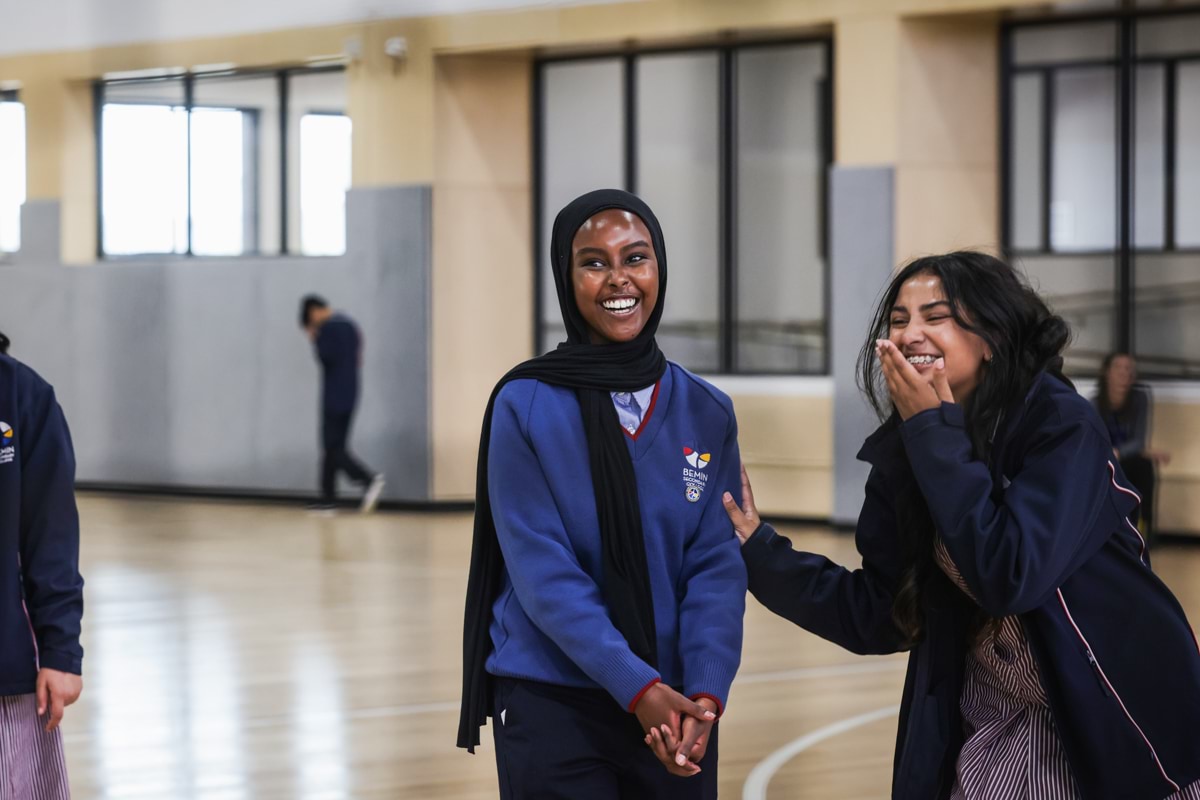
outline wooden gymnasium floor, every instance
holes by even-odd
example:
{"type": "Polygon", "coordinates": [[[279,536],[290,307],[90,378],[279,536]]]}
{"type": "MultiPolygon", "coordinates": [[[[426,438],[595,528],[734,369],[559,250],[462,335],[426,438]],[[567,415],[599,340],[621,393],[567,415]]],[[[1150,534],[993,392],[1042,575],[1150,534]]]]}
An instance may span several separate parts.
{"type": "MultiPolygon", "coordinates": [[[[476,757],[454,748],[460,675],[461,615],[470,537],[469,514],[348,514],[327,520],[281,505],[81,495],[83,530],[82,568],[87,581],[85,692],[64,723],[75,800],[134,798],[149,800],[238,800],[376,798],[493,798],[497,796],[490,728],[476,757]]],[[[904,658],[857,658],[778,619],[749,599],[743,664],[721,729],[721,797],[851,800],[886,797],[904,658]]],[[[1196,621],[1200,617],[1200,548],[1177,544],[1160,547],[1155,565],[1196,621]]],[[[852,538],[813,527],[786,530],[799,545],[857,565],[852,538]]]]}

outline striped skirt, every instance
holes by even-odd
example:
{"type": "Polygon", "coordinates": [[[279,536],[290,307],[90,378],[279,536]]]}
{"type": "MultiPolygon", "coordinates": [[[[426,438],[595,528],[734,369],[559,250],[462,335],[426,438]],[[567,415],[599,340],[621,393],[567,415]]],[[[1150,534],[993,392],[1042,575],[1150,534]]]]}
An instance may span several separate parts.
{"type": "Polygon", "coordinates": [[[35,694],[0,696],[0,800],[69,800],[70,795],[60,727],[49,733],[44,730],[45,721],[37,716],[37,702],[35,694]]]}

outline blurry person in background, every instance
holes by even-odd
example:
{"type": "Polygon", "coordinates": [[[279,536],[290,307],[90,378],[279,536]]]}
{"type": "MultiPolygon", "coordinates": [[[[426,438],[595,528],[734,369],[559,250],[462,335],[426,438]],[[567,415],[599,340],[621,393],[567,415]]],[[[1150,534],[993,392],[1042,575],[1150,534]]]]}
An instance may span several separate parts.
{"type": "MultiPolygon", "coordinates": [[[[82,692],[80,631],[83,608],[83,580],[78,569],[79,522],[74,495],[75,460],[68,427],[51,386],[31,369],[6,355],[0,355],[0,480],[0,612],[0,797],[24,800],[67,800],[70,794],[60,726],[65,707],[75,702],[82,692]]],[[[0,346],[6,347],[9,340],[0,333],[0,346]]]]}
{"type": "Polygon", "coordinates": [[[1156,465],[1169,463],[1170,456],[1168,452],[1152,450],[1149,446],[1152,400],[1149,387],[1137,382],[1137,367],[1133,356],[1123,353],[1114,353],[1107,356],[1102,363],[1097,394],[1093,401],[1108,430],[1113,446],[1113,452],[1126,476],[1142,497],[1141,516],[1142,531],[1148,542],[1154,539],[1156,473],[1156,465]]]}
{"type": "Polygon", "coordinates": [[[373,473],[352,456],[348,448],[352,418],[357,404],[362,343],[358,328],[350,318],[332,310],[324,299],[315,295],[307,295],[301,300],[300,323],[314,345],[315,352],[322,368],[322,434],[321,495],[318,502],[309,507],[316,511],[333,511],[336,507],[336,475],[341,470],[363,488],[361,511],[368,514],[376,507],[385,482],[382,473],[373,473]]]}
{"type": "Polygon", "coordinates": [[[0,332],[0,354],[7,354],[11,343],[9,338],[4,334],[0,332]]]}

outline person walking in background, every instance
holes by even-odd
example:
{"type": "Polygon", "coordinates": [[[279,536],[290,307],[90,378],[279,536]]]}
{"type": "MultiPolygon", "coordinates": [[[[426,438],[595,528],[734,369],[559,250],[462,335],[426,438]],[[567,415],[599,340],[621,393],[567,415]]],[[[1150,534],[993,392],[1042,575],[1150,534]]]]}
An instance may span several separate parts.
{"type": "Polygon", "coordinates": [[[1153,543],[1155,530],[1156,465],[1170,463],[1170,453],[1153,450],[1149,447],[1152,399],[1149,387],[1137,382],[1137,367],[1133,356],[1123,353],[1114,353],[1107,356],[1102,363],[1097,394],[1093,401],[1108,430],[1113,446],[1113,452],[1126,476],[1140,494],[1142,501],[1141,528],[1148,541],[1153,543]]]}
{"type": "Polygon", "coordinates": [[[66,800],[70,796],[60,725],[66,707],[75,702],[82,692],[80,631],[83,608],[83,580],[78,570],[79,522],[74,496],[75,459],[67,424],[50,385],[31,369],[6,355],[0,356],[0,559],[5,566],[0,571],[0,797],[24,800],[66,800]]]}
{"type": "Polygon", "coordinates": [[[336,507],[336,475],[341,470],[364,489],[360,509],[366,513],[374,511],[384,485],[382,473],[372,473],[349,452],[348,443],[352,421],[358,398],[362,343],[358,328],[348,316],[332,310],[324,299],[316,295],[307,295],[301,300],[300,323],[314,345],[315,353],[322,366],[322,456],[319,501],[311,506],[312,511],[333,511],[336,507]]]}

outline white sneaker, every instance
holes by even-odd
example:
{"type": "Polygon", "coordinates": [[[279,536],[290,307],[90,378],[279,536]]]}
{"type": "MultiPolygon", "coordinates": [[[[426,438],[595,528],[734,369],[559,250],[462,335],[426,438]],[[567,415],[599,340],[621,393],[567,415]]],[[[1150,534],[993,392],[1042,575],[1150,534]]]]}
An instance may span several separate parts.
{"type": "Polygon", "coordinates": [[[384,475],[381,473],[374,475],[363,496],[360,507],[360,511],[365,514],[373,512],[376,508],[385,483],[384,475]]]}

